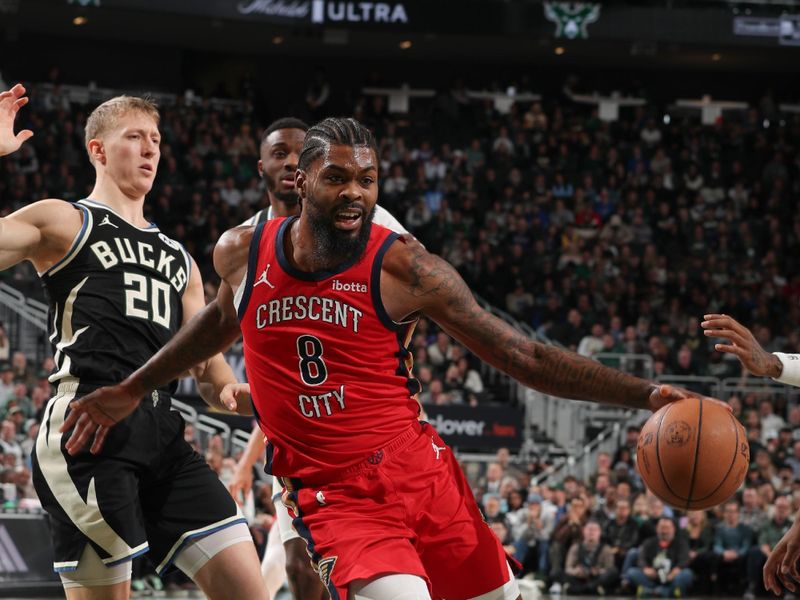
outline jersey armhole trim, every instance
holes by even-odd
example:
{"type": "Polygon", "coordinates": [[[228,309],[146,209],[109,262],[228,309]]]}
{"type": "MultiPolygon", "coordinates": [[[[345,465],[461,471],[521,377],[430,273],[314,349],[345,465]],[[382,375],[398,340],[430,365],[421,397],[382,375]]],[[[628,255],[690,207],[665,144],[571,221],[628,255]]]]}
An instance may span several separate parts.
{"type": "Polygon", "coordinates": [[[65,267],[71,262],[84,246],[91,232],[93,221],[93,217],[91,211],[83,205],[75,204],[75,208],[81,210],[83,214],[83,220],[81,228],[75,237],[71,246],[67,253],[56,263],[46,270],[39,274],[40,277],[52,276],[65,267]]]}
{"type": "Polygon", "coordinates": [[[180,248],[184,258],[187,274],[186,284],[184,288],[181,292],[181,296],[183,296],[188,288],[192,273],[192,259],[189,253],[186,249],[183,244],[180,244],[180,248]]]}
{"type": "Polygon", "coordinates": [[[270,206],[261,210],[256,216],[254,224],[259,225],[268,221],[272,219],[272,207],[270,206]]]}
{"type": "Polygon", "coordinates": [[[261,239],[266,222],[262,222],[256,226],[250,243],[246,275],[243,284],[245,286],[237,312],[238,320],[242,320],[247,309],[252,292],[253,280],[257,266],[261,239]]]}
{"type": "Polygon", "coordinates": [[[371,269],[370,284],[370,289],[372,298],[372,302],[378,317],[382,324],[391,332],[397,332],[402,325],[399,325],[393,321],[386,310],[382,301],[380,283],[383,259],[386,253],[392,244],[402,236],[392,231],[382,243],[375,255],[371,269]]]}

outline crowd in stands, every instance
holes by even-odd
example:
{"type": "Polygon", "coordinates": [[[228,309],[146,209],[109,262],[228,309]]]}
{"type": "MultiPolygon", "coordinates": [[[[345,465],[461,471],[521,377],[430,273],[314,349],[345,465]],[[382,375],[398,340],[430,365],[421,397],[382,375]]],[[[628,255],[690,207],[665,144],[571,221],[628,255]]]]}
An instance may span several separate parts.
{"type": "MultiPolygon", "coordinates": [[[[491,103],[475,105],[453,89],[407,115],[389,114],[383,97],[360,98],[352,112],[374,130],[380,145],[381,201],[432,251],[443,255],[486,300],[538,330],[544,336],[588,356],[609,353],[650,354],[655,375],[739,376],[738,363],[714,352],[698,326],[705,312],[725,312],[754,327],[757,339],[769,350],[800,348],[800,220],[791,197],[798,192],[800,117],[777,119],[767,101],[759,109],[727,114],[716,126],[701,126],[696,116],[674,116],[667,126],[652,106],[624,110],[618,122],[604,123],[591,108],[554,98],[549,103],[514,106],[509,114],[497,114],[491,103]]],[[[175,104],[162,106],[162,156],[156,183],[146,206],[147,215],[171,236],[184,243],[199,264],[212,295],[216,278],[209,257],[219,235],[267,205],[264,186],[257,173],[259,133],[270,118],[255,113],[251,104],[217,106],[205,100],[189,104],[180,96],[175,104]]],[[[74,201],[89,194],[94,174],[85,157],[83,124],[89,107],[72,104],[58,85],[41,90],[29,83],[31,101],[19,123],[37,133],[19,152],[0,162],[0,215],[38,199],[52,196],[74,201]]],[[[432,378],[451,388],[432,357],[417,364],[432,363],[432,378]]],[[[476,385],[461,386],[453,399],[467,399],[476,385]]],[[[421,333],[415,348],[434,344],[421,333]]],[[[35,276],[29,269],[17,279],[35,276]]]]}
{"type": "MultiPolygon", "coordinates": [[[[647,107],[625,110],[617,123],[603,123],[591,109],[560,102],[514,106],[508,115],[497,114],[490,104],[476,106],[454,91],[412,115],[390,115],[382,98],[360,99],[352,111],[376,132],[380,147],[382,204],[432,251],[443,255],[486,300],[536,329],[539,334],[587,356],[610,353],[650,354],[656,375],[739,376],[738,361],[725,359],[702,334],[698,323],[706,312],[726,312],[748,324],[767,351],[800,349],[800,219],[793,198],[800,190],[799,118],[765,125],[763,108],[735,114],[710,127],[675,115],[668,126],[647,107]]],[[[644,489],[634,467],[637,430],[631,430],[616,456],[599,455],[596,472],[586,482],[569,477],[557,484],[531,482],[546,463],[515,464],[504,450],[485,470],[466,465],[487,521],[527,573],[545,579],[554,593],[630,593],[676,596],[696,593],[759,594],[761,564],[800,506],[800,408],[781,398],[744,393],[725,398],[747,428],[753,462],[744,488],[734,499],[714,510],[684,513],[671,509],[644,489]]],[[[248,104],[215,108],[206,101],[190,104],[182,100],[161,109],[162,155],[155,186],[145,207],[149,217],[194,255],[206,280],[208,296],[216,294],[210,253],[220,234],[266,206],[264,187],[256,172],[261,128],[272,119],[254,113],[248,104]]],[[[84,152],[83,128],[89,107],[72,105],[57,85],[37,94],[37,85],[28,85],[31,102],[19,119],[37,134],[17,154],[0,160],[0,215],[4,216],[34,200],[51,196],[75,201],[89,194],[93,177],[84,152]]],[[[0,327],[0,487],[7,507],[35,504],[28,466],[43,407],[50,395],[51,359],[14,352],[0,327]]],[[[488,390],[473,357],[424,319],[414,338],[415,373],[423,385],[423,404],[474,403],[501,399],[488,390]]],[[[256,489],[255,538],[261,544],[272,522],[269,485],[256,489]]],[[[234,460],[215,442],[199,449],[224,480],[234,460]]],[[[0,274],[22,286],[36,275],[28,266],[0,274]]]]}
{"type": "MultiPolygon", "coordinates": [[[[533,574],[549,583],[550,594],[582,595],[635,594],[639,597],[679,597],[689,595],[741,595],[748,599],[764,594],[761,571],[772,548],[788,529],[800,505],[800,478],[763,479],[758,458],[752,465],[744,488],[718,508],[702,511],[682,511],[669,507],[645,489],[636,471],[631,444],[635,445],[639,430],[633,428],[628,431],[628,443],[622,445],[613,458],[609,453],[599,453],[594,473],[584,482],[569,475],[556,485],[531,479],[537,469],[510,462],[507,449],[498,451],[497,460],[489,464],[485,474],[473,488],[487,521],[511,554],[523,564],[523,576],[533,574]]],[[[776,454],[800,452],[800,442],[788,441],[766,455],[772,463],[776,454]]]]}

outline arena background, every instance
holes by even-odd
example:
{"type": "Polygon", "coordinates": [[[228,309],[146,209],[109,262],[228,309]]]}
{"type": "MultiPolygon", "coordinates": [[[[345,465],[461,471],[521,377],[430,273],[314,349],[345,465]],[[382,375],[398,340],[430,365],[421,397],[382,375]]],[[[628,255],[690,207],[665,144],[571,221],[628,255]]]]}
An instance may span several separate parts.
{"type": "MultiPolygon", "coordinates": [[[[346,2],[327,0],[0,0],[0,89],[22,81],[32,97],[19,122],[37,133],[21,152],[0,161],[0,215],[47,196],[76,200],[87,195],[92,175],[82,147],[82,124],[94,105],[121,92],[152,95],[161,105],[164,146],[158,177],[148,203],[150,216],[171,236],[185,243],[204,272],[209,298],[216,289],[209,254],[218,235],[264,206],[263,188],[254,171],[254,148],[265,124],[290,114],[312,122],[327,115],[355,115],[374,129],[382,145],[382,203],[431,249],[453,262],[486,306],[530,336],[576,350],[629,372],[689,387],[728,400],[749,431],[753,463],[741,519],[772,518],[774,492],[789,494],[794,513],[800,506],[800,412],[796,390],[754,378],[714,352],[697,323],[708,310],[725,310],[752,327],[766,349],[796,352],[800,344],[800,221],[797,217],[800,9],[797,2],[658,1],[587,4],[510,0],[346,2]]],[[[465,355],[424,321],[416,338],[416,371],[425,384],[424,408],[445,439],[458,450],[479,502],[519,557],[536,550],[526,574],[552,584],[552,565],[547,564],[551,531],[535,536],[526,525],[526,505],[541,496],[559,511],[584,494],[595,516],[611,520],[619,482],[630,482],[642,541],[663,509],[643,491],[633,463],[637,428],[646,416],[566,401],[527,390],[465,355]]],[[[31,267],[24,265],[0,274],[0,359],[10,364],[0,382],[3,511],[0,515],[0,597],[61,592],[50,570],[47,528],[31,488],[27,461],[41,408],[49,393],[45,297],[31,267]]],[[[247,440],[248,420],[208,413],[185,380],[179,409],[193,426],[194,440],[225,479],[247,440]]],[[[262,540],[270,524],[268,493],[258,493],[252,523],[256,541],[262,540]]],[[[743,572],[727,590],[716,583],[694,593],[742,596],[751,582],[743,572]]],[[[185,581],[165,581],[172,595],[189,594],[185,581]]],[[[236,372],[243,376],[240,348],[228,353],[236,372]]],[[[160,584],[144,574],[144,595],[160,584]]]]}

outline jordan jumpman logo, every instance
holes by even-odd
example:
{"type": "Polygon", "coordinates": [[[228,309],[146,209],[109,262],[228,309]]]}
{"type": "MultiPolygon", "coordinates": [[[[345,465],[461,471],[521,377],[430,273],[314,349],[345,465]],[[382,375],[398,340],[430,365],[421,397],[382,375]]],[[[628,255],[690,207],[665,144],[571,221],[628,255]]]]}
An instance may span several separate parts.
{"type": "Polygon", "coordinates": [[[110,215],[106,214],[98,226],[109,225],[115,228],[119,228],[116,224],[110,221],[109,216],[110,215]]]}
{"type": "Polygon", "coordinates": [[[274,290],[275,286],[267,280],[268,272],[271,266],[269,263],[257,281],[253,284],[253,288],[262,283],[269,285],[268,286],[274,290]]]}

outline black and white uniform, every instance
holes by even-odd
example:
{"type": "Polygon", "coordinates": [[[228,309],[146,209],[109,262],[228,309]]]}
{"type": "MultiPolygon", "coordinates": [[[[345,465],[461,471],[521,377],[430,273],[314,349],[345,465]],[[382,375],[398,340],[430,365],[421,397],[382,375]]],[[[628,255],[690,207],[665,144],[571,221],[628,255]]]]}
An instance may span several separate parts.
{"type": "Polygon", "coordinates": [[[134,226],[103,204],[87,199],[75,204],[83,218],[83,225],[65,258],[40,275],[49,299],[51,332],[56,370],[50,377],[58,392],[47,405],[33,455],[33,479],[39,498],[50,516],[54,545],[54,569],[59,572],[75,570],[87,541],[107,567],[147,552],[160,574],[168,569],[178,552],[191,540],[244,521],[239,509],[217,476],[183,438],[184,421],[178,412],[170,410],[172,386],[151,393],[132,414],[111,429],[100,455],[94,456],[86,449],[73,458],[63,448],[71,433],[58,431],[68,413],[70,402],[101,386],[121,382],[160,349],[178,331],[183,320],[182,297],[188,285],[192,262],[182,245],[163,234],[153,225],[145,229],[134,226]]]}

